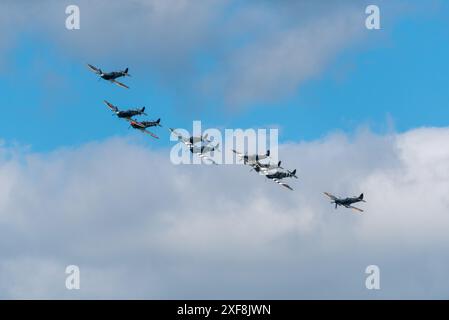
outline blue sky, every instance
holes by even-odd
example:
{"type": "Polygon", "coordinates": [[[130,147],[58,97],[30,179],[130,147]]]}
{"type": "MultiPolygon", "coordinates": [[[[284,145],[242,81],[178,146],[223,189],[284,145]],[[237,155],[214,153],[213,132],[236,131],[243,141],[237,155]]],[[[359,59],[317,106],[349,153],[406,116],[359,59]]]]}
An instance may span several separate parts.
{"type": "Polygon", "coordinates": [[[382,30],[365,30],[365,7],[371,0],[310,1],[148,0],[53,0],[31,1],[0,1],[0,83],[2,87],[0,132],[0,298],[38,298],[251,299],[348,298],[363,299],[436,298],[447,299],[449,284],[449,206],[448,197],[449,165],[449,16],[449,2],[441,0],[379,0],[382,30]],[[193,120],[201,120],[204,128],[279,128],[280,158],[285,169],[297,169],[298,179],[289,179],[293,191],[287,190],[242,166],[174,165],[170,160],[168,127],[190,128],[193,120]],[[161,118],[165,127],[153,130],[162,137],[158,141],[127,128],[127,123],[114,117],[104,104],[105,99],[123,108],[146,106],[150,119],[161,118]],[[365,193],[364,215],[333,207],[323,194],[324,190],[344,197],[365,193]],[[85,67],[88,62],[109,71],[129,67],[132,77],[123,79],[130,91],[100,80],[85,67]],[[65,30],[65,6],[78,3],[81,11],[81,30],[65,30]],[[65,290],[65,267],[74,263],[81,268],[81,290],[65,290]],[[376,264],[381,270],[381,291],[365,288],[365,267],[376,264]]]}
{"type": "MultiPolygon", "coordinates": [[[[432,10],[425,14],[415,12],[396,18],[386,10],[382,11],[382,31],[364,31],[361,40],[346,47],[334,55],[321,71],[296,86],[294,92],[266,103],[250,102],[237,109],[227,106],[221,96],[205,98],[190,88],[181,88],[192,78],[197,78],[214,68],[214,61],[219,55],[210,57],[206,53],[208,48],[205,43],[190,58],[195,66],[192,76],[177,83],[161,81],[151,68],[125,56],[114,58],[112,64],[108,58],[96,55],[87,61],[73,54],[68,54],[67,49],[56,37],[41,31],[22,30],[13,35],[16,39],[6,54],[7,67],[4,67],[1,83],[4,93],[0,97],[0,103],[3,107],[3,115],[0,120],[1,136],[7,141],[31,146],[34,151],[50,150],[63,146],[76,145],[117,135],[140,135],[127,129],[127,124],[113,118],[101,100],[106,99],[120,106],[147,106],[150,118],[161,118],[165,126],[191,128],[191,120],[202,120],[205,127],[238,128],[279,126],[281,142],[316,139],[338,130],[350,133],[361,127],[368,126],[377,133],[394,129],[400,132],[416,127],[447,125],[449,93],[449,65],[446,60],[449,55],[449,21],[445,19],[448,3],[439,3],[440,10],[432,10]],[[97,79],[85,67],[86,62],[102,66],[105,70],[118,69],[128,66],[133,77],[124,80],[132,89],[128,91],[97,79]]],[[[168,130],[157,129],[162,141],[148,141],[148,145],[156,147],[169,145],[168,130]]],[[[246,35],[242,33],[232,37],[230,42],[246,35]]],[[[63,30],[68,38],[72,36],[69,31],[63,30]]],[[[100,38],[96,45],[103,46],[100,38]]],[[[180,69],[181,78],[184,70],[180,69]]]]}

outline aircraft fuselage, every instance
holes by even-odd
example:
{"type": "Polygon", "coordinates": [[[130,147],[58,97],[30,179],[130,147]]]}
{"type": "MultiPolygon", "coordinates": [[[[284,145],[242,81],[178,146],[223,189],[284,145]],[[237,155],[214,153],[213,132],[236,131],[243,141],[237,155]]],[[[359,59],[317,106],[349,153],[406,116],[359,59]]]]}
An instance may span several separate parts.
{"type": "Polygon", "coordinates": [[[335,200],[335,202],[336,204],[345,206],[350,205],[354,203],[356,203],[362,201],[358,198],[345,198],[343,199],[339,199],[335,200]]]}
{"type": "Polygon", "coordinates": [[[131,126],[136,129],[141,129],[156,126],[159,124],[155,121],[143,121],[138,123],[132,122],[131,121],[131,126]]]}
{"type": "Polygon", "coordinates": [[[201,154],[214,151],[216,147],[211,147],[207,146],[195,147],[193,146],[189,148],[192,153],[201,153],[201,154]]]}
{"type": "Polygon", "coordinates": [[[113,80],[120,77],[124,76],[124,73],[122,72],[108,72],[110,73],[105,73],[101,75],[101,79],[102,78],[106,80],[113,80]]]}
{"type": "Polygon", "coordinates": [[[119,118],[130,118],[137,115],[141,114],[141,112],[140,111],[132,110],[129,110],[125,111],[120,111],[116,113],[119,118]]]}
{"type": "Polygon", "coordinates": [[[281,172],[277,172],[273,174],[269,174],[265,176],[267,176],[267,178],[274,179],[282,179],[288,177],[290,177],[290,174],[289,173],[281,172]]]}

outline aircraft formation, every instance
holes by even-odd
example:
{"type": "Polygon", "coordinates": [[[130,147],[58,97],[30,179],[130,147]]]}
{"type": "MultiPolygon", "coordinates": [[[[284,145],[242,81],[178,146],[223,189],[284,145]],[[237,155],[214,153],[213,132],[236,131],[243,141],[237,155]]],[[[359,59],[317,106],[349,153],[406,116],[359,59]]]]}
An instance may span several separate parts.
{"type": "Polygon", "coordinates": [[[135,109],[121,110],[116,106],[105,100],[103,101],[117,117],[121,119],[124,119],[130,123],[130,127],[141,131],[148,134],[157,139],[160,138],[146,128],[153,127],[162,126],[160,123],[160,118],[154,121],[138,121],[132,117],[143,115],[147,115],[145,112],[145,106],[140,109],[135,109]]]}
{"type": "MultiPolygon", "coordinates": [[[[270,158],[270,149],[264,154],[259,154],[250,155],[239,152],[233,149],[232,151],[236,154],[238,159],[257,173],[269,180],[271,180],[284,187],[293,191],[292,187],[283,180],[289,178],[299,179],[296,175],[296,169],[291,171],[282,167],[280,161],[276,163],[271,163],[270,158]]],[[[129,122],[129,127],[150,135],[154,138],[159,139],[159,137],[147,129],[151,127],[163,127],[160,123],[161,119],[149,121],[140,121],[134,118],[142,115],[147,116],[145,112],[145,107],[130,109],[122,109],[105,100],[103,101],[106,105],[119,119],[123,119],[129,122]]],[[[216,165],[218,164],[208,155],[212,152],[219,151],[219,142],[215,145],[209,140],[207,135],[196,137],[193,136],[185,137],[177,132],[174,128],[169,128],[170,133],[189,148],[191,153],[197,155],[200,159],[205,159],[216,165]]],[[[93,72],[99,76],[99,80],[103,79],[124,88],[129,89],[129,87],[116,79],[122,77],[129,77],[128,68],[120,71],[104,72],[101,69],[87,63],[88,68],[93,72]]],[[[353,206],[354,203],[365,202],[363,193],[356,197],[339,198],[327,192],[323,193],[331,199],[331,203],[335,205],[335,210],[340,206],[362,212],[363,210],[353,206]]]]}
{"type": "Polygon", "coordinates": [[[207,134],[203,136],[197,137],[192,136],[190,137],[185,137],[174,130],[176,129],[169,128],[169,130],[172,134],[178,138],[178,141],[184,143],[189,149],[192,154],[196,154],[199,158],[205,159],[216,165],[218,164],[210,157],[206,154],[215,151],[219,151],[219,142],[214,146],[212,142],[207,138],[207,134]]]}
{"type": "Polygon", "coordinates": [[[255,171],[266,178],[271,180],[288,189],[293,191],[293,189],[286,183],[282,180],[286,178],[290,178],[293,177],[297,179],[296,172],[296,168],[292,171],[284,169],[281,165],[281,161],[275,164],[268,162],[261,162],[264,160],[269,158],[270,154],[270,150],[267,151],[266,154],[258,155],[253,155],[243,154],[235,150],[232,150],[237,156],[244,164],[249,166],[255,171]]]}

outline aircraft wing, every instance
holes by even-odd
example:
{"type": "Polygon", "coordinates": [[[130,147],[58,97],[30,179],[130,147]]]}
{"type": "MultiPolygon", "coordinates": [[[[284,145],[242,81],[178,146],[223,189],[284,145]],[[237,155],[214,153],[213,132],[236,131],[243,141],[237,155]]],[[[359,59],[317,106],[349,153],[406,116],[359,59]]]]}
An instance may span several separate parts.
{"type": "Polygon", "coordinates": [[[159,137],[150,131],[145,129],[141,129],[142,131],[148,134],[154,138],[159,139],[159,137]]]}
{"type": "Polygon", "coordinates": [[[231,150],[241,159],[242,159],[244,155],[241,153],[233,149],[231,150]]]}
{"type": "Polygon", "coordinates": [[[110,81],[124,88],[125,88],[129,89],[130,88],[126,85],[114,79],[111,79],[110,81]]]}
{"type": "Polygon", "coordinates": [[[154,138],[159,139],[159,137],[150,131],[145,129],[146,128],[136,128],[143,132],[147,134],[148,134],[154,138]]]}
{"type": "Polygon", "coordinates": [[[204,142],[208,143],[208,144],[212,143],[212,141],[206,138],[204,138],[204,135],[202,138],[204,142]]]}
{"type": "MultiPolygon", "coordinates": [[[[256,161],[248,160],[243,162],[245,163],[244,164],[249,166],[253,168],[258,168],[262,170],[264,170],[264,168],[259,165],[256,161]]],[[[242,158],[241,159],[242,161],[242,158]]]]}
{"type": "Polygon", "coordinates": [[[101,73],[100,69],[99,69],[92,65],[88,64],[87,63],[88,68],[93,72],[97,74],[101,74],[101,73]]]}
{"type": "Polygon", "coordinates": [[[293,190],[288,184],[276,179],[272,180],[274,181],[280,185],[285,187],[290,190],[293,191],[293,190]]]}
{"type": "Polygon", "coordinates": [[[208,160],[214,164],[217,165],[217,164],[213,159],[206,155],[207,154],[202,153],[202,148],[196,147],[190,144],[189,149],[192,154],[196,154],[199,158],[203,159],[207,159],[208,160]]]}
{"type": "Polygon", "coordinates": [[[293,191],[293,190],[287,183],[280,181],[282,180],[276,179],[270,179],[280,185],[285,187],[290,190],[293,191]]]}
{"type": "Polygon", "coordinates": [[[364,212],[362,209],[349,205],[347,206],[346,207],[346,208],[350,208],[360,212],[364,212]]]}
{"type": "Polygon", "coordinates": [[[264,175],[264,176],[268,175],[273,172],[273,169],[269,169],[269,168],[262,167],[255,165],[249,165],[252,167],[257,171],[256,167],[257,169],[258,167],[258,172],[260,175],[264,175]]]}
{"type": "Polygon", "coordinates": [[[206,159],[215,165],[218,165],[215,161],[208,156],[200,153],[197,153],[198,156],[202,159],[206,159]]]}
{"type": "MultiPolygon", "coordinates": [[[[239,159],[243,161],[245,165],[248,165],[254,168],[257,167],[258,167],[261,169],[263,169],[263,167],[259,165],[258,160],[255,159],[256,156],[248,156],[247,160],[246,158],[245,160],[246,155],[239,152],[233,149],[231,150],[236,154],[239,159]]],[[[265,158],[260,158],[263,159],[265,158]]]]}
{"type": "Polygon", "coordinates": [[[255,170],[261,171],[265,171],[263,170],[267,169],[261,166],[260,165],[260,164],[256,162],[252,162],[248,161],[246,164],[251,167],[255,170]]]}
{"type": "Polygon", "coordinates": [[[130,122],[131,126],[132,125],[140,127],[136,129],[138,129],[143,130],[147,128],[139,122],[134,120],[130,118],[125,118],[126,121],[130,122]]]}
{"type": "Polygon", "coordinates": [[[181,142],[185,144],[187,147],[191,147],[193,145],[190,143],[191,142],[186,140],[181,136],[177,136],[179,137],[181,142]]]}
{"type": "Polygon", "coordinates": [[[292,191],[294,190],[288,185],[289,184],[284,183],[278,183],[281,185],[292,191]]]}
{"type": "Polygon", "coordinates": [[[181,135],[176,132],[173,128],[169,128],[167,129],[171,132],[169,133],[172,133],[178,137],[181,137],[181,135]]]}
{"type": "Polygon", "coordinates": [[[185,138],[180,134],[173,129],[172,128],[168,128],[169,131],[179,139],[177,140],[179,140],[185,144],[188,145],[190,144],[186,143],[185,138]]]}
{"type": "Polygon", "coordinates": [[[324,194],[333,200],[337,200],[337,197],[327,192],[324,192],[324,194]]]}
{"type": "Polygon", "coordinates": [[[233,149],[231,150],[236,154],[237,158],[238,159],[244,163],[245,165],[249,164],[250,166],[254,166],[255,164],[255,162],[250,160],[251,159],[249,159],[245,161],[245,155],[233,149]]]}
{"type": "Polygon", "coordinates": [[[117,107],[108,102],[109,101],[104,100],[104,102],[112,111],[116,112],[118,109],[117,107]]]}

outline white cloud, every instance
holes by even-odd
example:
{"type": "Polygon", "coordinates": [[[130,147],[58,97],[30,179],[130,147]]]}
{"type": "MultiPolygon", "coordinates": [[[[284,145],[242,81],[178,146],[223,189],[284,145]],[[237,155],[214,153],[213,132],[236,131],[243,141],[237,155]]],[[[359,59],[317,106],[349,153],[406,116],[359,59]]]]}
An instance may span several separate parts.
{"type": "Polygon", "coordinates": [[[280,157],[288,168],[298,168],[300,180],[292,182],[295,191],[291,192],[239,166],[174,166],[169,163],[169,150],[153,151],[125,140],[116,139],[40,154],[12,150],[4,145],[0,150],[0,210],[1,290],[3,298],[376,298],[445,298],[449,280],[445,272],[449,263],[448,249],[449,203],[447,199],[449,171],[449,128],[423,128],[397,135],[379,136],[363,130],[352,138],[337,133],[319,141],[282,145],[280,157]],[[324,196],[323,190],[343,196],[364,192],[368,202],[362,205],[367,212],[361,215],[342,209],[335,210],[324,196]],[[64,290],[65,265],[80,265],[82,290],[75,293],[64,290]],[[380,293],[364,289],[365,267],[370,264],[379,264],[382,274],[380,293]]]}

